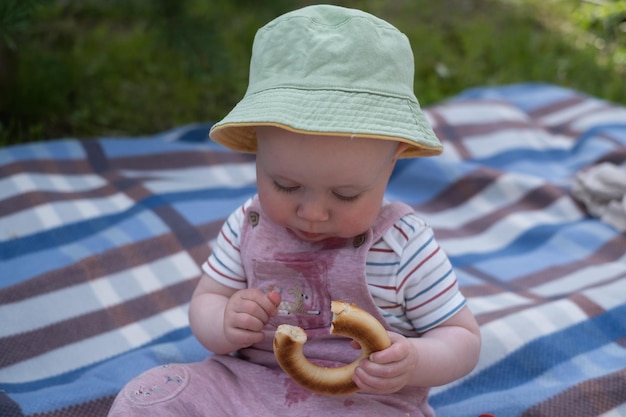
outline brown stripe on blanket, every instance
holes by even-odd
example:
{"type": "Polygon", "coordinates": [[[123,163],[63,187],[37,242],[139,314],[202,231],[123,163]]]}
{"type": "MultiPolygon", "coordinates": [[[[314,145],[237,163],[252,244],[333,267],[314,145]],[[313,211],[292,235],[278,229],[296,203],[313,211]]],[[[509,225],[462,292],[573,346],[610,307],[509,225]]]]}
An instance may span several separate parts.
{"type": "Polygon", "coordinates": [[[558,101],[550,102],[546,105],[536,107],[532,110],[527,111],[529,118],[533,120],[538,119],[545,118],[556,113],[567,111],[571,108],[579,105],[582,103],[588,102],[589,99],[587,97],[577,94],[558,101]]]}
{"type": "MultiPolygon", "coordinates": [[[[254,155],[242,154],[229,151],[218,151],[196,148],[188,151],[177,151],[165,154],[142,155],[131,157],[120,157],[108,158],[106,162],[110,169],[149,170],[177,169],[183,167],[188,167],[214,165],[222,165],[226,163],[244,163],[254,161],[254,155]]],[[[73,175],[98,173],[90,161],[83,159],[70,159],[66,160],[56,159],[31,159],[12,162],[0,166],[0,178],[7,178],[13,175],[28,173],[43,173],[73,175]]],[[[97,141],[85,141],[81,143],[92,143],[90,147],[101,146],[97,141]]],[[[92,158],[98,153],[89,153],[92,158]]]]}
{"type": "Polygon", "coordinates": [[[0,416],[5,417],[24,417],[24,416],[19,405],[2,391],[0,391],[0,416]]]}
{"type": "MultiPolygon", "coordinates": [[[[544,304],[548,304],[562,298],[567,298],[578,306],[584,312],[587,317],[594,317],[606,311],[599,305],[581,294],[568,294],[563,297],[555,298],[541,299],[535,296],[531,298],[532,302],[514,306],[500,308],[496,310],[478,314],[475,314],[477,321],[481,326],[492,321],[503,318],[512,314],[540,306],[544,304]]],[[[472,298],[471,292],[466,291],[463,287],[462,292],[468,299],[472,298]]],[[[521,291],[514,294],[520,295],[521,291]]],[[[626,344],[626,338],[623,342],[626,344]]],[[[481,288],[485,288],[483,285],[481,288]]]]}
{"type": "MultiPolygon", "coordinates": [[[[595,114],[602,114],[614,109],[616,110],[620,108],[608,102],[604,102],[599,100],[595,103],[598,105],[583,111],[577,111],[556,123],[550,124],[544,120],[561,112],[567,114],[572,108],[584,103],[590,103],[589,98],[582,96],[576,96],[562,101],[556,102],[544,107],[536,109],[528,114],[532,119],[536,119],[540,122],[542,126],[552,134],[563,135],[577,141],[583,131],[579,128],[572,126],[583,118],[591,116],[595,114]]],[[[587,129],[589,126],[583,125],[583,129],[587,129]]]]}
{"type": "MultiPolygon", "coordinates": [[[[178,149],[169,153],[164,153],[128,156],[120,156],[112,158],[108,158],[102,149],[102,145],[96,141],[84,141],[82,144],[95,171],[100,172],[111,170],[127,169],[130,170],[159,170],[188,168],[196,166],[222,165],[226,163],[247,162],[254,161],[254,156],[252,155],[228,151],[216,151],[207,149],[199,153],[197,146],[190,147],[190,151],[186,151],[178,149]]],[[[146,145],[149,145],[149,141],[146,141],[146,145]]]]}
{"type": "Polygon", "coordinates": [[[181,251],[187,251],[198,265],[204,262],[210,253],[207,243],[217,235],[224,221],[221,219],[196,227],[196,231],[204,238],[199,242],[195,239],[191,244],[173,232],[145,240],[118,247],[106,252],[92,255],[61,269],[50,271],[17,284],[9,288],[0,290],[0,304],[19,301],[97,279],[135,267],[151,263],[159,259],[181,251]]]}
{"type": "MultiPolygon", "coordinates": [[[[516,285],[522,288],[530,288],[538,286],[576,272],[584,268],[590,268],[597,265],[602,265],[611,262],[619,262],[626,252],[626,235],[617,235],[600,247],[594,252],[583,258],[576,259],[575,261],[560,265],[555,265],[525,276],[520,277],[515,280],[516,285]]],[[[599,283],[604,283],[619,277],[623,275],[619,274],[614,277],[608,277],[599,283]]],[[[589,284],[596,285],[597,282],[590,280],[589,284]]],[[[586,247],[582,244],[581,247],[586,247]]]]}
{"type": "MultiPolygon", "coordinates": [[[[472,159],[472,152],[468,149],[467,145],[473,138],[478,139],[484,139],[485,135],[489,135],[499,131],[514,130],[521,132],[526,131],[531,132],[545,129],[545,127],[530,121],[533,119],[526,119],[526,114],[523,114],[524,120],[503,120],[496,122],[492,122],[488,120],[481,120],[481,123],[461,123],[455,120],[453,124],[448,123],[443,114],[447,108],[446,104],[435,108],[426,110],[434,121],[433,128],[437,136],[444,142],[444,147],[453,146],[459,156],[464,160],[472,159]]],[[[512,110],[518,110],[522,116],[522,111],[507,102],[494,100],[492,101],[468,101],[463,102],[462,106],[486,107],[486,111],[490,111],[495,107],[508,108],[512,110]]],[[[576,100],[571,104],[577,104],[582,100],[576,100]]],[[[456,102],[451,108],[460,106],[456,102]]]]}
{"type": "Polygon", "coordinates": [[[174,169],[189,168],[197,166],[202,167],[217,165],[254,162],[255,158],[254,155],[238,153],[230,151],[211,151],[207,149],[202,150],[197,148],[191,151],[178,151],[166,154],[143,155],[140,157],[117,157],[109,161],[111,168],[126,170],[153,170],[174,169]]]}
{"type": "Polygon", "coordinates": [[[120,177],[110,178],[115,176],[110,174],[107,182],[103,182],[103,186],[84,191],[35,191],[25,192],[3,200],[0,206],[0,216],[4,216],[30,209],[39,205],[47,204],[62,201],[74,201],[83,199],[86,200],[110,197],[124,189],[132,185],[137,186],[142,186],[138,179],[131,179],[120,177]]]}
{"type": "MultiPolygon", "coordinates": [[[[561,278],[578,271],[582,268],[592,267],[596,265],[600,266],[610,262],[618,262],[625,252],[626,244],[626,235],[618,235],[587,257],[562,265],[551,266],[508,282],[502,280],[474,267],[465,267],[459,268],[467,271],[471,275],[476,277],[485,282],[477,285],[463,287],[463,293],[470,297],[475,297],[504,292],[512,292],[531,298],[535,297],[540,298],[536,293],[532,293],[533,288],[561,278]]],[[[613,276],[609,276],[600,281],[594,281],[590,279],[586,288],[591,288],[599,285],[603,285],[624,278],[624,273],[619,273],[613,276]]],[[[552,300],[555,297],[547,297],[552,300]]]]}
{"type": "Polygon", "coordinates": [[[464,287],[462,289],[463,294],[467,297],[480,297],[499,294],[509,292],[531,300],[535,300],[540,301],[542,298],[531,292],[525,287],[521,287],[514,282],[516,281],[506,281],[480,270],[473,266],[465,266],[460,268],[459,268],[483,282],[481,284],[464,287]]]}
{"type": "Polygon", "coordinates": [[[507,317],[526,310],[540,304],[541,303],[534,303],[532,304],[527,304],[520,306],[515,306],[487,313],[479,314],[475,315],[477,323],[482,326],[496,320],[503,319],[507,317]]]}
{"type": "MultiPolygon", "coordinates": [[[[557,128],[561,130],[553,129],[559,134],[567,136],[580,143],[581,136],[591,127],[588,124],[582,123],[583,129],[574,127],[569,124],[563,124],[557,128]]],[[[595,113],[601,114],[607,111],[607,108],[600,108],[590,111],[581,115],[577,115],[575,119],[568,121],[571,123],[578,122],[582,118],[591,116],[595,113]]],[[[611,137],[600,130],[597,130],[593,133],[598,136],[607,140],[616,146],[623,147],[623,142],[611,137]]],[[[618,121],[613,121],[613,123],[618,123],[618,121]]],[[[594,127],[598,127],[596,122],[594,127]]]]}
{"type": "Polygon", "coordinates": [[[105,189],[114,190],[108,186],[97,189],[81,192],[47,192],[35,191],[27,192],[2,200],[0,207],[0,217],[6,216],[33,208],[40,205],[61,201],[72,201],[78,199],[89,199],[101,197],[105,189]]]}
{"type": "MultiPolygon", "coordinates": [[[[154,214],[160,218],[170,231],[170,235],[176,238],[178,244],[174,244],[169,253],[174,253],[175,249],[191,250],[193,248],[206,247],[207,242],[216,236],[220,229],[216,226],[218,222],[221,227],[225,219],[221,219],[216,222],[212,222],[210,228],[204,228],[205,232],[210,231],[210,234],[202,233],[197,226],[192,224],[173,207],[164,201],[163,204],[156,204],[149,208],[154,214]]],[[[136,184],[132,181],[122,182],[111,181],[130,198],[139,204],[147,198],[160,198],[141,185],[136,184]],[[125,184],[131,186],[125,189],[125,184]]],[[[193,251],[194,255],[194,259],[198,264],[205,259],[198,259],[197,251],[193,251]]],[[[207,210],[211,204],[207,202],[207,210]]]]}
{"type": "MultiPolygon", "coordinates": [[[[543,130],[541,126],[529,123],[527,120],[509,120],[505,121],[493,122],[485,121],[480,123],[466,124],[458,123],[447,127],[441,137],[452,145],[458,150],[462,149],[466,149],[465,144],[471,143],[472,139],[479,140],[484,140],[486,135],[490,135],[497,132],[514,130],[518,134],[523,134],[535,132],[539,130],[543,130]],[[449,133],[453,128],[456,134],[451,137],[443,136],[449,133]]],[[[472,155],[468,150],[462,154],[468,159],[472,159],[472,155]]],[[[510,108],[510,105],[505,106],[510,108]]],[[[445,124],[445,122],[440,123],[445,124]]]]}
{"type": "Polygon", "coordinates": [[[476,297],[481,297],[499,294],[506,292],[516,292],[519,290],[506,282],[498,279],[482,270],[477,269],[473,266],[464,266],[462,267],[455,267],[456,270],[461,270],[481,281],[482,283],[464,286],[461,289],[464,295],[469,298],[476,297]]]}
{"type": "MultiPolygon", "coordinates": [[[[530,309],[562,299],[568,299],[579,307],[585,314],[589,318],[605,313],[606,310],[600,305],[583,294],[578,292],[566,293],[561,296],[549,297],[541,297],[532,293],[532,288],[527,289],[521,288],[515,288],[512,283],[503,282],[499,285],[496,281],[493,285],[483,285],[465,288],[462,289],[463,294],[469,298],[499,293],[510,293],[527,298],[530,302],[525,304],[508,307],[504,307],[497,310],[481,314],[476,314],[477,322],[482,325],[518,312],[530,309]]],[[[620,276],[591,285],[586,288],[609,284],[614,281],[622,279],[626,274],[620,274],[620,276]]]]}
{"type": "MultiPolygon", "coordinates": [[[[600,158],[593,163],[598,164],[605,162],[614,163],[612,164],[620,165],[626,162],[626,147],[620,146],[620,147],[612,150],[612,151],[605,154],[600,158]]],[[[606,135],[602,135],[609,139],[612,142],[617,144],[618,141],[614,138],[610,137],[606,135]]]]}
{"type": "Polygon", "coordinates": [[[35,330],[0,339],[0,349],[3,353],[0,357],[0,367],[5,367],[37,356],[45,353],[122,327],[162,313],[166,310],[186,304],[190,299],[197,281],[196,277],[144,295],[117,305],[66,320],[35,330]]]}
{"type": "MultiPolygon", "coordinates": [[[[501,319],[519,312],[525,311],[555,301],[551,299],[542,300],[534,297],[534,301],[526,304],[507,307],[481,314],[475,314],[477,322],[481,326],[496,320],[501,319]]],[[[573,294],[566,297],[567,298],[578,306],[585,314],[589,318],[597,316],[605,312],[605,310],[599,305],[581,294],[573,294]]]]}
{"type": "Polygon", "coordinates": [[[503,174],[499,171],[483,167],[470,172],[457,180],[433,198],[424,204],[415,206],[416,211],[424,213],[437,213],[443,210],[461,205],[465,203],[474,196],[478,195],[500,177],[503,174]]]}
{"type": "Polygon", "coordinates": [[[108,171],[110,168],[107,158],[108,159],[101,145],[98,141],[94,140],[84,140],[80,142],[85,152],[85,159],[88,161],[94,172],[100,173],[98,172],[108,171]]]}
{"type": "MultiPolygon", "coordinates": [[[[435,233],[439,240],[453,238],[464,237],[468,237],[481,234],[488,228],[500,220],[505,219],[515,213],[539,211],[544,209],[563,196],[565,192],[559,188],[548,184],[546,184],[531,190],[513,204],[490,212],[484,216],[475,219],[466,223],[459,227],[450,228],[434,227],[435,233]]],[[[430,202],[416,208],[417,211],[423,213],[436,212],[447,209],[442,207],[445,203],[447,197],[440,195],[430,202]]],[[[446,195],[455,191],[445,190],[446,195]]]]}
{"type": "Polygon", "coordinates": [[[587,380],[549,399],[535,405],[524,412],[520,417],[586,416],[599,416],[625,403],[626,397],[624,390],[626,383],[626,368],[605,376],[587,380]]]}
{"type": "Polygon", "coordinates": [[[103,186],[85,191],[28,191],[3,200],[0,209],[0,216],[5,216],[25,210],[36,206],[59,201],[73,201],[79,199],[103,198],[114,195],[120,191],[133,195],[135,202],[154,194],[144,189],[140,192],[130,193],[133,189],[139,187],[143,188],[143,181],[151,177],[142,178],[138,177],[130,178],[115,170],[107,171],[110,166],[117,166],[121,169],[148,169],[157,170],[199,166],[203,167],[208,165],[220,164],[220,157],[230,162],[245,162],[250,160],[250,156],[241,157],[234,153],[226,152],[226,156],[212,152],[179,152],[166,157],[162,155],[154,156],[144,156],[132,158],[118,158],[124,161],[118,164],[116,160],[100,160],[93,155],[103,156],[94,150],[100,149],[97,142],[87,142],[84,148],[89,149],[90,163],[83,161],[55,161],[39,160],[13,164],[0,168],[0,177],[8,177],[12,175],[28,173],[40,173],[70,175],[98,175],[107,180],[103,186]]]}
{"type": "Polygon", "coordinates": [[[600,305],[586,296],[582,294],[578,293],[573,293],[568,297],[570,301],[574,302],[589,318],[597,316],[606,312],[606,310],[600,305]]]}
{"type": "Polygon", "coordinates": [[[464,145],[462,139],[463,133],[458,130],[456,126],[448,123],[438,109],[433,108],[428,110],[428,113],[435,122],[433,125],[433,130],[436,135],[441,141],[445,147],[452,146],[464,161],[471,158],[471,153],[464,145]]]}
{"type": "Polygon", "coordinates": [[[254,161],[254,155],[238,153],[226,150],[220,151],[198,148],[197,145],[191,147],[188,151],[178,149],[169,153],[147,154],[143,155],[108,157],[102,149],[102,145],[97,141],[83,141],[82,144],[87,154],[87,156],[95,172],[101,172],[111,170],[161,170],[187,168],[197,166],[202,166],[221,165],[231,163],[242,163],[254,161]]]}
{"type": "Polygon", "coordinates": [[[78,160],[58,160],[36,159],[34,160],[28,160],[12,162],[5,165],[0,166],[0,178],[7,178],[14,175],[28,173],[61,174],[70,175],[93,174],[92,168],[87,161],[82,159],[78,160]]]}
{"type": "Polygon", "coordinates": [[[197,232],[196,226],[189,223],[186,218],[179,213],[165,200],[161,200],[161,204],[158,203],[160,196],[153,193],[142,185],[136,183],[132,180],[123,180],[117,184],[120,191],[124,192],[127,196],[141,205],[143,201],[151,198],[155,199],[150,206],[144,206],[146,209],[151,211],[163,221],[168,228],[179,240],[181,244],[177,247],[184,247],[195,246],[207,240],[197,232]]]}

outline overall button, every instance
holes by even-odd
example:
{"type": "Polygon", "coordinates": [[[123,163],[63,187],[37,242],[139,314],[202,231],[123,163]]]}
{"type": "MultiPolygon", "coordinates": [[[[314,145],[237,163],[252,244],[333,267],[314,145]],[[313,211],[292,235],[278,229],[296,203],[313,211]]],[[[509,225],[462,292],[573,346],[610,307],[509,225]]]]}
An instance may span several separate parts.
{"type": "Polygon", "coordinates": [[[250,211],[248,214],[248,221],[253,227],[259,224],[260,217],[258,213],[254,211],[250,211]]]}
{"type": "Polygon", "coordinates": [[[357,248],[361,246],[365,243],[366,239],[366,234],[364,233],[354,237],[353,244],[354,247],[357,248]]]}

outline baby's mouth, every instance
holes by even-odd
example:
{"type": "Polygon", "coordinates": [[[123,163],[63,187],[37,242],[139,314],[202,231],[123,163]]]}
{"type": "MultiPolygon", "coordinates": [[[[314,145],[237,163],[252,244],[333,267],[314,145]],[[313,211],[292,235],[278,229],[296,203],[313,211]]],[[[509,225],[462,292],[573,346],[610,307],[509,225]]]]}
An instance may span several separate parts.
{"type": "Polygon", "coordinates": [[[319,233],[313,233],[300,230],[296,229],[292,229],[292,232],[299,238],[306,241],[317,241],[325,239],[327,237],[325,234],[319,233]]]}

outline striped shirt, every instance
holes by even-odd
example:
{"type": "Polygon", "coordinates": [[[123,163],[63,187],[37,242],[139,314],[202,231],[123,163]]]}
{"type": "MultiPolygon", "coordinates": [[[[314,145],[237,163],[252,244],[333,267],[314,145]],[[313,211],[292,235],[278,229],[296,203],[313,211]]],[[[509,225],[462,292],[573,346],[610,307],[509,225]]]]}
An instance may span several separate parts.
{"type": "MultiPolygon", "coordinates": [[[[384,233],[381,239],[370,248],[366,260],[366,278],[369,290],[376,304],[389,325],[398,332],[406,336],[415,336],[435,327],[451,317],[465,305],[466,301],[459,290],[456,276],[448,258],[436,241],[432,229],[414,213],[403,217],[384,233]]],[[[213,245],[212,253],[202,267],[207,275],[226,286],[236,289],[248,288],[241,256],[239,238],[245,218],[245,211],[251,199],[229,216],[213,245]]]]}

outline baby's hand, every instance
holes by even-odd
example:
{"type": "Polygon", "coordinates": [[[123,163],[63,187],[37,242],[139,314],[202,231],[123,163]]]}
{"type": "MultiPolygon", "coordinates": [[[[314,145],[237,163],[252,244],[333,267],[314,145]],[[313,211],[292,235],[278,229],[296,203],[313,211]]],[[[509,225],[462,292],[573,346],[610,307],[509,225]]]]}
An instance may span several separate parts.
{"type": "Polygon", "coordinates": [[[393,332],[388,332],[391,342],[391,346],[384,350],[372,354],[369,359],[364,359],[357,368],[354,373],[353,380],[362,391],[370,393],[383,394],[393,393],[398,391],[408,384],[418,363],[418,355],[416,350],[412,343],[405,337],[393,332]]]}
{"type": "Polygon", "coordinates": [[[280,295],[277,293],[266,294],[257,289],[250,288],[238,291],[231,296],[226,306],[224,313],[224,334],[226,339],[232,344],[243,347],[247,347],[253,344],[263,341],[264,337],[263,329],[272,316],[276,315],[277,311],[277,307],[280,302],[280,295]]]}

